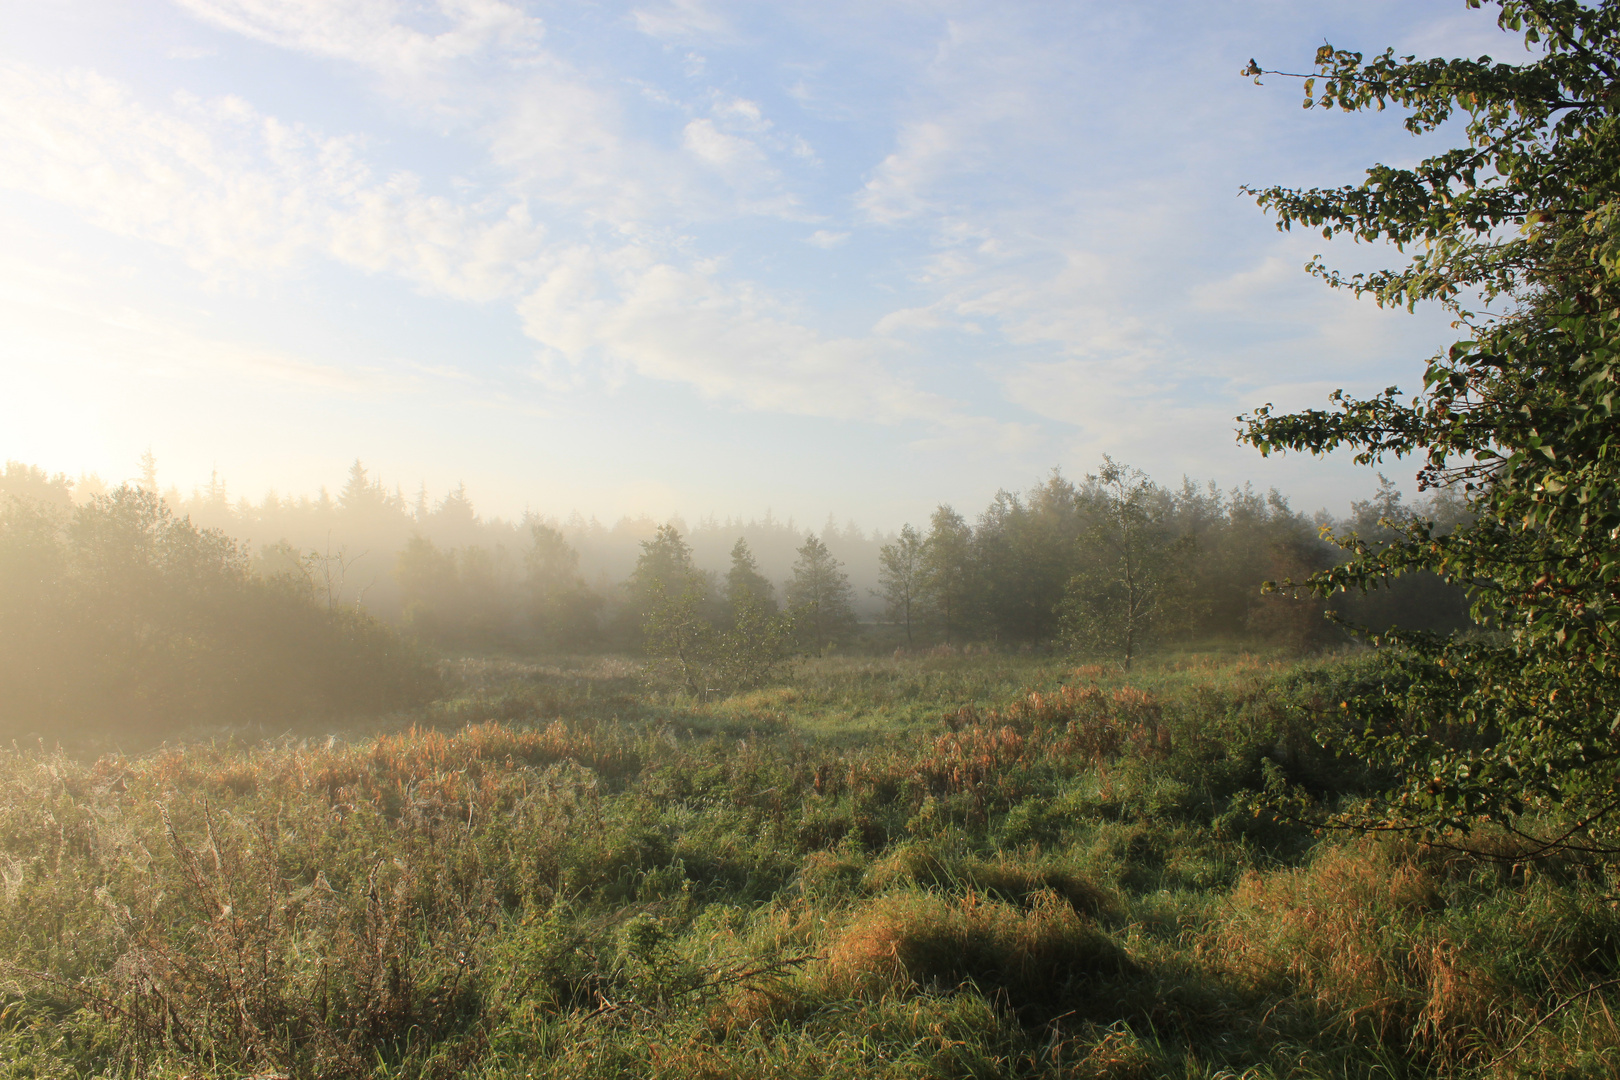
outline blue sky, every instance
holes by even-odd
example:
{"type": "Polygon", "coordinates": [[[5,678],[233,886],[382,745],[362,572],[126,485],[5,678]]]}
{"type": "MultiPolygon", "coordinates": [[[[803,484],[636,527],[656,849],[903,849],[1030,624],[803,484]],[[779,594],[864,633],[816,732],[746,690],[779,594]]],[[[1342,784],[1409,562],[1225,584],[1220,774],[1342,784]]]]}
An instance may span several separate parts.
{"type": "Polygon", "coordinates": [[[0,456],[122,480],[151,446],[165,482],[190,488],[217,470],[240,496],[335,485],[356,456],[388,482],[440,493],[460,481],[487,512],[798,516],[892,528],[946,501],[976,513],[999,487],[1026,487],[1055,465],[1078,477],[1108,452],[1155,475],[1277,486],[1304,509],[1340,509],[1373,485],[1346,461],[1264,460],[1233,442],[1233,416],[1257,404],[1318,405],[1329,391],[1418,384],[1422,360],[1451,339],[1440,312],[1390,313],[1323,289],[1299,269],[1318,251],[1343,266],[1382,265],[1392,253],[1275,232],[1238,185],[1354,183],[1370,162],[1408,163],[1439,145],[1406,135],[1397,116],[1303,112],[1296,82],[1239,78],[1245,61],[1303,71],[1317,45],[1519,59],[1523,47],[1459,0],[1091,3],[726,3],[710,0],[551,4],[496,0],[62,0],[10,3],[0,55],[0,456]]]}

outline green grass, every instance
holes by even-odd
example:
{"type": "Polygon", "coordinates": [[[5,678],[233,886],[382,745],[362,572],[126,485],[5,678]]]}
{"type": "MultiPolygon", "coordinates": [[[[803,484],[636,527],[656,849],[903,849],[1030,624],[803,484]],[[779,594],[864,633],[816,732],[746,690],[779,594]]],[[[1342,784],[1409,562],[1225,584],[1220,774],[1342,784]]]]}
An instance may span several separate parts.
{"type": "Polygon", "coordinates": [[[0,751],[0,1076],[379,1077],[1325,1077],[1606,1076],[1620,1068],[1619,994],[1597,987],[1620,974],[1620,920],[1604,866],[1471,862],[1395,840],[1324,838],[1246,810],[1245,794],[1277,770],[1329,799],[1358,797],[1369,779],[1354,763],[1330,760],[1309,739],[1367,667],[1356,655],[1308,662],[1213,649],[1156,656],[1132,673],[1033,655],[936,655],[804,660],[784,686],[712,701],[648,690],[626,659],[477,660],[454,665],[455,697],[372,730],[251,742],[225,734],[136,757],[86,761],[42,748],[0,751]]]}

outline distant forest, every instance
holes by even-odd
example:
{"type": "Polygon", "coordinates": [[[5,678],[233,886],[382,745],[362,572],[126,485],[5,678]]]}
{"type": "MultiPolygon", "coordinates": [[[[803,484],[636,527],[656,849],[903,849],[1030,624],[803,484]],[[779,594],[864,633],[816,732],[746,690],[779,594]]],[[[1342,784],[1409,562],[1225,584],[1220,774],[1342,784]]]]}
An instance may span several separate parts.
{"type": "MultiPolygon", "coordinates": [[[[1079,481],[1054,473],[1025,492],[1002,491],[975,517],[942,505],[927,520],[888,535],[829,520],[819,531],[779,519],[672,521],[625,517],[614,524],[527,514],[520,522],[482,517],[462,485],[434,499],[422,488],[412,497],[376,478],[357,459],[337,494],[233,500],[219,478],[187,495],[171,485],[160,497],[168,514],[234,540],[249,573],[262,580],[297,581],[326,607],[366,611],[434,650],[541,651],[635,650],[641,647],[645,602],[634,586],[638,566],[667,525],[686,547],[693,568],[706,578],[718,621],[739,544],[774,598],[787,596],[809,539],[817,539],[843,583],[849,615],[830,643],[839,645],[1057,647],[1106,653],[1115,647],[1085,628],[1133,599],[1112,596],[1133,557],[1151,585],[1138,613],[1144,640],[1231,638],[1308,650],[1343,638],[1320,602],[1260,593],[1266,580],[1300,578],[1343,558],[1322,529],[1376,543],[1416,516],[1447,529],[1463,518],[1463,504],[1443,491],[1410,505],[1388,479],[1342,518],[1297,513],[1280,493],[1182,483],[1168,488],[1113,462],[1079,481]]],[[[1394,626],[1448,632],[1469,624],[1461,592],[1428,575],[1413,575],[1365,596],[1339,597],[1331,606],[1351,621],[1378,629],[1394,626]]],[[[0,511],[13,502],[56,506],[65,515],[109,498],[107,485],[10,461],[0,475],[0,511]]],[[[135,490],[159,492],[156,462],[147,454],[135,490]]],[[[18,531],[16,511],[0,520],[0,536],[18,531]]]]}

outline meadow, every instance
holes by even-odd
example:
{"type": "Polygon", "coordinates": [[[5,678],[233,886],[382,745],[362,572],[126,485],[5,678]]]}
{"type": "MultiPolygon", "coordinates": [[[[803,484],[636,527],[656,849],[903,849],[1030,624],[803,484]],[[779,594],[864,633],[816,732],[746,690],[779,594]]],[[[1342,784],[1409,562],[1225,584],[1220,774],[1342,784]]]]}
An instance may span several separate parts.
{"type": "Polygon", "coordinates": [[[0,751],[0,1077],[939,1077],[1206,1078],[1610,1076],[1620,1071],[1620,920],[1604,866],[1524,858],[1505,838],[1474,836],[1495,858],[1469,856],[1390,835],[1327,835],[1253,807],[1255,792],[1287,781],[1333,806],[1370,796],[1381,777],[1316,745],[1346,696],[1388,676],[1370,652],[1300,660],[1233,650],[1163,652],[1123,672],[1048,655],[937,651],[799,660],[781,686],[707,699],[647,687],[638,661],[608,657],[453,662],[438,702],[348,729],[193,729],[185,740],[127,755],[17,744],[0,751]]]}

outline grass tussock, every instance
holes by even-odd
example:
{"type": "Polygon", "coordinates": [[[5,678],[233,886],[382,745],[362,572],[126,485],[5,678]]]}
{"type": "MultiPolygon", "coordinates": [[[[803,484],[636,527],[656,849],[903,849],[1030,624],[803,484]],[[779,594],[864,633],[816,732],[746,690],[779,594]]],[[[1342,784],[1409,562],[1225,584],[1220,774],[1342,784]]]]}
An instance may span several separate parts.
{"type": "Polygon", "coordinates": [[[1037,1010],[1050,1014],[1066,1006],[1092,1020],[1118,1006],[1105,992],[1136,970],[1121,948],[1101,930],[1053,892],[1038,894],[1026,907],[983,898],[972,892],[959,896],[916,892],[887,894],[857,908],[828,947],[827,970],[834,983],[866,994],[944,992],[970,985],[987,996],[1003,998],[1014,1011],[1037,1010]]]}
{"type": "Polygon", "coordinates": [[[881,893],[908,884],[972,893],[1028,907],[1055,896],[1086,917],[1117,916],[1122,909],[1115,894],[1056,860],[1033,862],[999,853],[990,859],[971,854],[952,854],[937,844],[924,842],[898,845],[888,854],[872,862],[861,883],[868,892],[881,893]]]}

